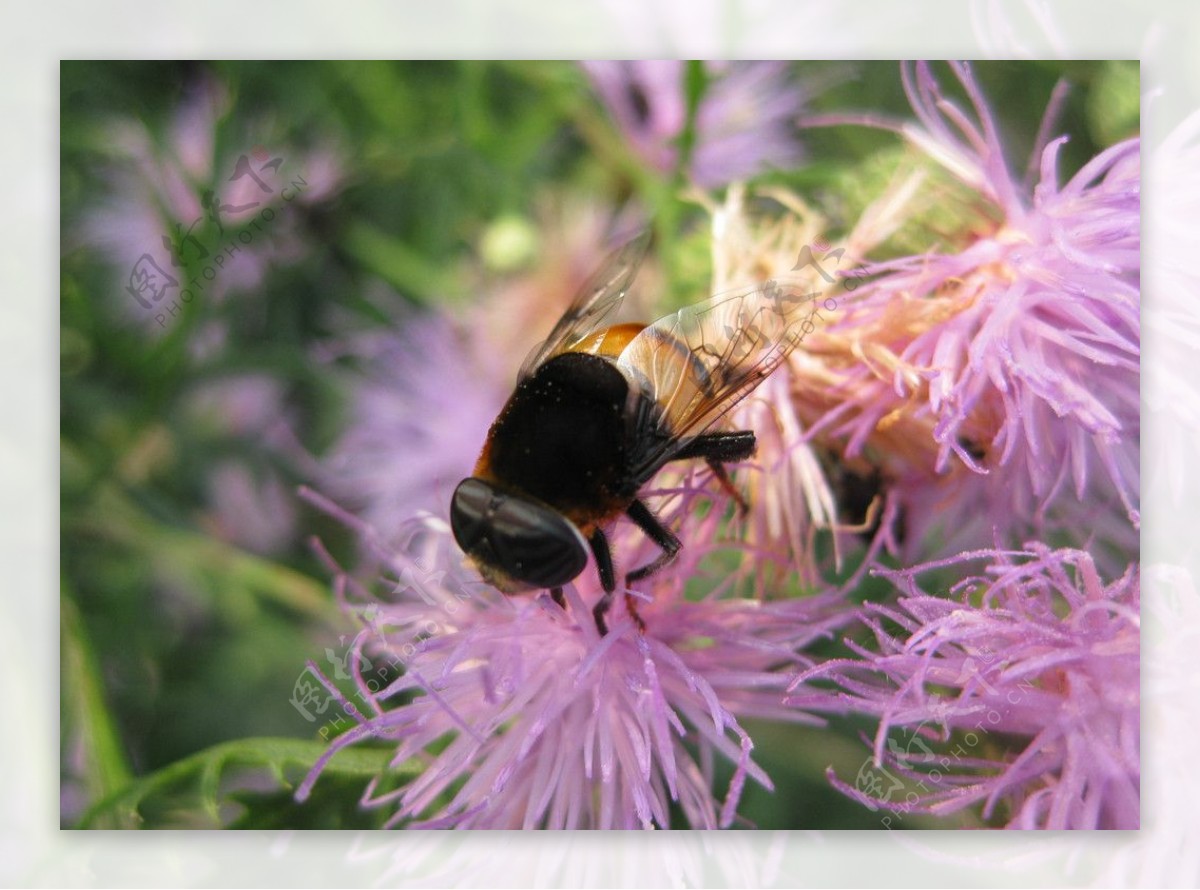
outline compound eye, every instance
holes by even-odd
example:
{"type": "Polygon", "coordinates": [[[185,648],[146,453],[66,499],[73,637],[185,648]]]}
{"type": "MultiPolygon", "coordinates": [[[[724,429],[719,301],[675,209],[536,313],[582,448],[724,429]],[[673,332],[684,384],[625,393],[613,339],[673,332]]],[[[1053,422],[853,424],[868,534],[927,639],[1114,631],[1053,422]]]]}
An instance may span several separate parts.
{"type": "Polygon", "coordinates": [[[542,588],[550,588],[564,585],[579,575],[587,565],[587,545],[582,535],[573,523],[549,507],[513,496],[501,498],[494,515],[492,539],[503,570],[515,578],[542,588]]]}
{"type": "Polygon", "coordinates": [[[562,586],[579,575],[586,568],[588,552],[586,542],[576,526],[556,511],[540,503],[498,490],[482,480],[471,478],[461,482],[455,493],[451,510],[451,524],[456,540],[467,554],[518,581],[541,588],[562,586]]]}
{"type": "Polygon", "coordinates": [[[450,515],[452,531],[456,540],[464,552],[470,553],[487,535],[493,500],[499,495],[487,482],[472,477],[463,480],[456,489],[452,498],[450,515]]]}

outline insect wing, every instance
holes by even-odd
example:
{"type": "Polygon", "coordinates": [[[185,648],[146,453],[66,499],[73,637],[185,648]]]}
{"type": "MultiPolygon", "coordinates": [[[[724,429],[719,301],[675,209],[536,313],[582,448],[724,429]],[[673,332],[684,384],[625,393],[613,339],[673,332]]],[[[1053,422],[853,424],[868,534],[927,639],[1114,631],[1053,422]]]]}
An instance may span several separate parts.
{"type": "Polygon", "coordinates": [[[644,231],[615,250],[581,288],[546,340],[534,348],[521,367],[517,380],[524,380],[548,359],[572,349],[600,326],[618,307],[629,288],[644,257],[650,241],[649,232],[644,231]]]}
{"type": "Polygon", "coordinates": [[[647,478],[691,437],[704,433],[778,367],[812,327],[817,294],[807,292],[799,283],[771,280],[721,294],[660,319],[639,333],[619,356],[617,363],[640,393],[650,398],[660,412],[657,421],[670,434],[647,437],[646,453],[635,456],[635,472],[647,478]]]}

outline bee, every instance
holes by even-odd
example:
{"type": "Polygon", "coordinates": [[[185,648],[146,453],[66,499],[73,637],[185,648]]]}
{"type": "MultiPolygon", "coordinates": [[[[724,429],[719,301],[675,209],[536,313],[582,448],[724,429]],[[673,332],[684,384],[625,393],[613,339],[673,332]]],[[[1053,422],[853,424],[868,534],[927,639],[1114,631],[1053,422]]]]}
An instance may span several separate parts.
{"type": "Polygon", "coordinates": [[[549,589],[555,602],[565,607],[562,588],[582,573],[592,555],[604,594],[592,611],[598,630],[604,636],[617,579],[606,531],[621,515],[629,518],[660,550],[655,559],[625,574],[626,609],[641,631],[646,629],[627,590],[673,561],[683,544],[637,495],[650,479],[669,462],[704,459],[721,485],[745,508],[745,504],[731,484],[725,464],[748,459],[757,449],[754,431],[714,429],[722,418],[781,364],[813,324],[796,306],[816,297],[777,279],[759,282],[682,309],[651,324],[606,324],[622,301],[648,248],[649,237],[643,233],[616,250],[584,285],[545,341],[533,350],[520,369],[515,390],[491,426],[472,475],[453,491],[450,516],[455,540],[486,581],[507,594],[549,589]]]}

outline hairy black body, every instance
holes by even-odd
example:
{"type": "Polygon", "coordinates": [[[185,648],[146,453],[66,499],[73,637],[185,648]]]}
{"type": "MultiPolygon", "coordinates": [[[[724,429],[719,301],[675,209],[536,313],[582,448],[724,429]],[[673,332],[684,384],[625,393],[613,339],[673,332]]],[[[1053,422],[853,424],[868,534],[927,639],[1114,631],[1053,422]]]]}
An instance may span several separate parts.
{"type": "Polygon", "coordinates": [[[583,525],[584,514],[620,512],[637,493],[636,481],[628,477],[631,436],[625,409],[630,390],[622,373],[607,359],[584,353],[567,353],[551,359],[518,386],[488,434],[490,470],[497,482],[535,497],[583,525]]]}

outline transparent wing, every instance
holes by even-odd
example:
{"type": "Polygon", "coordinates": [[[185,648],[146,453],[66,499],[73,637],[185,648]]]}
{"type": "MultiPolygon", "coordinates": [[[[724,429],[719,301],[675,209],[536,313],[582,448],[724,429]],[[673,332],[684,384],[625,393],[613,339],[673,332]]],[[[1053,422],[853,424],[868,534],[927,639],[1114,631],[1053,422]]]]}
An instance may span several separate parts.
{"type": "Polygon", "coordinates": [[[524,380],[549,358],[570,350],[583,340],[617,309],[626,293],[645,255],[650,239],[649,231],[644,231],[615,250],[579,290],[571,304],[545,340],[534,348],[521,367],[517,380],[524,380]]]}
{"type": "Polygon", "coordinates": [[[704,433],[778,367],[822,318],[820,296],[796,281],[770,280],[722,294],[664,317],[637,334],[616,361],[637,389],[658,407],[659,436],[647,437],[646,453],[635,456],[636,473],[650,475],[690,438],[704,433]]]}

